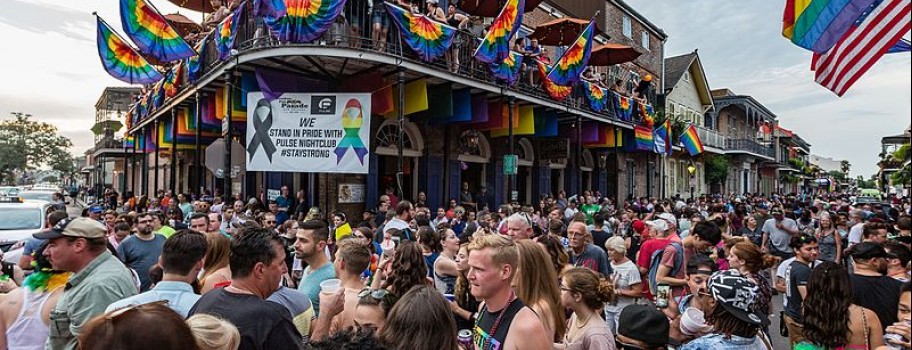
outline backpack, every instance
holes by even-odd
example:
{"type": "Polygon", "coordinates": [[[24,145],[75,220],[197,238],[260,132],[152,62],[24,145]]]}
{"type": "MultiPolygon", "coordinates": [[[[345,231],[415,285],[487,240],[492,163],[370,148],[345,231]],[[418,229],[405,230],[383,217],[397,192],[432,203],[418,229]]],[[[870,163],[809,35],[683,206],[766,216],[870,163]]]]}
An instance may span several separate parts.
{"type": "Polygon", "coordinates": [[[683,266],[683,246],[678,242],[672,242],[661,249],[652,253],[649,269],[647,275],[650,292],[654,295],[656,295],[656,287],[658,283],[656,282],[658,268],[661,265],[662,255],[665,249],[669,246],[673,246],[676,252],[673,267],[668,275],[675,276],[683,266]]]}

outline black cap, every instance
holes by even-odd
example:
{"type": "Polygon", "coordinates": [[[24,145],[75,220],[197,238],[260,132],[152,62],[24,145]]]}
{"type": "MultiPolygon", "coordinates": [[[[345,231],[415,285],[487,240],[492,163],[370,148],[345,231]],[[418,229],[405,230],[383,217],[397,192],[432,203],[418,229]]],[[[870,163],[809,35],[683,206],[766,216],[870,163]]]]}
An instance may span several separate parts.
{"type": "Polygon", "coordinates": [[[649,344],[660,345],[664,345],[668,344],[675,345],[678,343],[669,337],[669,330],[670,326],[668,318],[660,311],[651,306],[645,305],[633,304],[624,308],[619,317],[617,333],[626,337],[649,344]]]}
{"type": "Polygon", "coordinates": [[[856,244],[852,247],[851,256],[855,259],[869,259],[876,258],[887,257],[887,254],[885,250],[882,245],[876,243],[868,242],[864,242],[856,244]]]}
{"type": "Polygon", "coordinates": [[[758,300],[760,288],[753,282],[747,278],[741,275],[739,271],[733,269],[714,273],[707,283],[707,287],[718,305],[722,305],[728,312],[740,320],[758,326],[765,326],[771,324],[766,314],[753,309],[758,300]]]}

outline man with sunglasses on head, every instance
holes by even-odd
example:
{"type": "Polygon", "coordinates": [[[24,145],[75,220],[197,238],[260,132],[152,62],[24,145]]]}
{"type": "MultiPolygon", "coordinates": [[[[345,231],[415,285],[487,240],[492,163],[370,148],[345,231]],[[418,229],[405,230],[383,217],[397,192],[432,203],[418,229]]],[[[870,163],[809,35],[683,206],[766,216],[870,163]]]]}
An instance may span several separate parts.
{"type": "Polygon", "coordinates": [[[72,272],[64,292],[51,312],[49,323],[50,332],[46,348],[53,350],[73,350],[79,347],[77,338],[89,320],[102,313],[111,303],[136,294],[137,290],[130,272],[122,263],[109,252],[106,246],[106,228],[102,223],[88,218],[79,218],[71,220],[62,220],[52,229],[36,233],[35,238],[49,241],[43,253],[50,261],[55,270],[72,272]]]}

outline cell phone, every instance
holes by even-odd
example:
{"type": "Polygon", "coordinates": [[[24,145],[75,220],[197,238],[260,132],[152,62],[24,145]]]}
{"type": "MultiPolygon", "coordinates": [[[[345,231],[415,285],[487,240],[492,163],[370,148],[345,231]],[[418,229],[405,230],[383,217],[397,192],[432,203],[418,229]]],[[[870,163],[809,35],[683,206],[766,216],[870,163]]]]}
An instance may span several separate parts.
{"type": "Polygon", "coordinates": [[[669,304],[669,300],[671,292],[671,287],[667,284],[658,284],[656,287],[656,307],[662,309],[667,308],[669,304]]]}

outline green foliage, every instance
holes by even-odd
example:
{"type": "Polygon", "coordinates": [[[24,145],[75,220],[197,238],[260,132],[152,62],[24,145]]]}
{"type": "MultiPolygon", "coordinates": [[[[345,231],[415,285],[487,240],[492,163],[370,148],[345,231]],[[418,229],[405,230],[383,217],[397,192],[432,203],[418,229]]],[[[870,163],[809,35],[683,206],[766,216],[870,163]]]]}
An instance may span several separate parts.
{"type": "Polygon", "coordinates": [[[841,163],[841,172],[845,174],[849,174],[851,167],[851,165],[849,161],[847,160],[842,160],[841,163]]]}
{"type": "Polygon", "coordinates": [[[30,114],[16,113],[10,113],[14,118],[0,121],[0,180],[11,180],[15,171],[22,172],[35,169],[63,159],[71,160],[74,158],[66,151],[72,146],[72,142],[66,137],[59,135],[57,129],[54,125],[32,120],[30,114]]]}
{"type": "Polygon", "coordinates": [[[843,172],[834,170],[833,171],[829,171],[827,174],[834,179],[841,182],[841,181],[845,181],[847,179],[847,175],[843,172]]]}
{"type": "Polygon", "coordinates": [[[782,175],[781,174],[780,179],[781,181],[788,184],[794,184],[798,182],[798,177],[789,173],[786,173],[782,175]]]}
{"type": "Polygon", "coordinates": [[[790,165],[799,170],[803,170],[805,166],[805,165],[804,161],[799,158],[790,158],[788,161],[790,165]]]}
{"type": "Polygon", "coordinates": [[[859,175],[856,179],[856,187],[861,188],[878,188],[877,184],[876,179],[865,180],[863,177],[859,175]]]}
{"type": "Polygon", "coordinates": [[[704,155],[705,173],[705,181],[711,185],[718,185],[723,183],[728,176],[729,170],[729,160],[727,156],[723,155],[704,155]]]}
{"type": "Polygon", "coordinates": [[[893,161],[902,163],[910,160],[910,156],[912,156],[912,152],[910,152],[910,143],[906,143],[897,149],[892,155],[893,161]]]}
{"type": "Polygon", "coordinates": [[[891,175],[890,179],[893,185],[904,185],[908,186],[908,185],[912,184],[912,163],[907,164],[899,171],[892,174],[891,175]]]}

